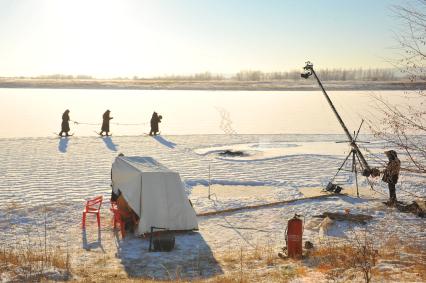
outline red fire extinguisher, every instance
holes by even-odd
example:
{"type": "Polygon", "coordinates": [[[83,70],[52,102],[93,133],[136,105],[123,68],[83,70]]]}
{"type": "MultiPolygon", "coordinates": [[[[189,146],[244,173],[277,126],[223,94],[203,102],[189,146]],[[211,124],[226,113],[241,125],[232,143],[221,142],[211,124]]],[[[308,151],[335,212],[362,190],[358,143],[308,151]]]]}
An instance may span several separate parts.
{"type": "Polygon", "coordinates": [[[295,214],[295,216],[291,219],[288,222],[285,239],[286,237],[287,251],[288,257],[296,259],[300,259],[302,256],[302,246],[303,226],[303,222],[299,215],[295,214]]]}

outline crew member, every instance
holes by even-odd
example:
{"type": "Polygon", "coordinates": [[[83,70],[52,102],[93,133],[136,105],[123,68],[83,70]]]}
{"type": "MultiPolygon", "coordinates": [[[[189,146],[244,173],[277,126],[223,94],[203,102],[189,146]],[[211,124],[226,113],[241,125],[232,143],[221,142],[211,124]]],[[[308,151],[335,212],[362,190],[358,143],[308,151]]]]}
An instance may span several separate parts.
{"type": "Polygon", "coordinates": [[[157,135],[157,134],[159,131],[159,123],[161,122],[162,116],[157,114],[155,111],[153,114],[150,122],[151,128],[149,135],[151,136],[153,135],[157,135]]]}
{"type": "Polygon", "coordinates": [[[107,110],[103,115],[103,121],[101,129],[100,135],[103,135],[103,132],[105,132],[107,137],[108,136],[109,136],[110,129],[109,128],[110,120],[114,118],[112,117],[110,117],[110,110],[107,110]]]}
{"type": "Polygon", "coordinates": [[[59,134],[59,136],[63,137],[62,136],[64,132],[67,138],[69,135],[70,128],[69,123],[70,119],[69,114],[70,111],[68,109],[63,113],[62,117],[61,130],[59,134]]]}
{"type": "Polygon", "coordinates": [[[394,150],[384,151],[389,160],[388,164],[383,172],[383,176],[382,180],[387,183],[388,183],[389,193],[390,197],[389,204],[396,204],[397,201],[396,192],[395,186],[397,182],[399,177],[400,167],[400,163],[401,163],[397,156],[397,154],[394,150]]]}

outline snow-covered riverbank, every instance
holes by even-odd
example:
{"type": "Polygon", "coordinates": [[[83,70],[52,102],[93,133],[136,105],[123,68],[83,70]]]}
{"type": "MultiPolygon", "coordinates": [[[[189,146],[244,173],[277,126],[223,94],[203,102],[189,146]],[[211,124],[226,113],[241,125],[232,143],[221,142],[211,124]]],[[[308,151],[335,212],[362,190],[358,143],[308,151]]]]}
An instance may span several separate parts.
{"type": "MultiPolygon", "coordinates": [[[[349,149],[345,146],[336,148],[334,141],[342,138],[334,135],[196,135],[192,136],[163,136],[155,138],[147,136],[114,136],[110,138],[88,137],[72,137],[68,139],[48,138],[30,138],[0,139],[0,155],[2,162],[0,173],[0,193],[3,201],[0,210],[0,229],[2,236],[0,242],[4,245],[17,245],[31,241],[34,245],[43,241],[46,224],[48,242],[52,245],[70,248],[79,257],[74,259],[76,267],[86,260],[90,261],[102,255],[101,248],[109,254],[119,253],[117,266],[123,266],[128,275],[158,278],[168,278],[167,270],[158,267],[162,264],[172,269],[182,265],[182,275],[189,277],[195,276],[194,266],[181,260],[184,256],[191,262],[195,262],[200,253],[206,254],[206,261],[201,263],[206,277],[220,273],[221,267],[213,263],[214,255],[239,246],[251,247],[261,242],[267,242],[275,248],[285,245],[283,235],[287,220],[296,213],[304,215],[306,221],[304,239],[316,242],[326,235],[341,239],[350,238],[354,231],[366,229],[378,238],[395,236],[421,242],[426,236],[425,221],[410,214],[402,214],[386,207],[380,202],[387,198],[387,188],[378,180],[375,189],[379,192],[372,198],[357,198],[353,196],[334,196],[324,199],[299,201],[283,205],[199,218],[200,232],[189,235],[177,235],[177,250],[161,257],[146,252],[148,241],[131,237],[118,243],[112,232],[107,201],[102,209],[102,233],[98,239],[92,221],[86,234],[81,234],[81,211],[85,199],[101,194],[107,200],[110,194],[110,167],[115,157],[121,152],[129,156],[151,156],[171,169],[180,173],[188,195],[198,213],[301,198],[303,191],[324,187],[333,175],[349,149]],[[329,231],[320,230],[318,219],[311,217],[326,211],[341,212],[348,208],[353,213],[365,213],[373,216],[373,220],[365,226],[340,224],[329,231]],[[219,149],[237,150],[255,149],[254,158],[240,157],[225,158],[215,153],[219,149]],[[208,200],[208,183],[214,196],[208,200]],[[95,252],[88,254],[87,248],[95,252]]],[[[425,178],[402,172],[400,188],[397,192],[399,199],[412,200],[412,194],[426,196],[425,178]]],[[[352,186],[353,178],[352,173],[346,172],[338,179],[348,187],[352,186]]],[[[378,142],[369,145],[371,153],[381,155],[383,145],[378,142]]],[[[366,157],[372,164],[381,165],[380,160],[370,154],[366,157]]],[[[365,187],[367,183],[361,178],[361,185],[365,187]]]]}

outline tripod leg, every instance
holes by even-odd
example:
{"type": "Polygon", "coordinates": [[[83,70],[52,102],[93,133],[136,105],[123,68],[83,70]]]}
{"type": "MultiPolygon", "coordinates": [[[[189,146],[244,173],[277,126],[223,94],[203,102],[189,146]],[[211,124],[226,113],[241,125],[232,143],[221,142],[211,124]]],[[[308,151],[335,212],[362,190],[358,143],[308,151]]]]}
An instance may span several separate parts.
{"type": "Polygon", "coordinates": [[[330,182],[333,182],[336,177],[343,167],[349,158],[352,152],[350,152],[346,157],[342,164],[341,165],[338,169],[336,173],[333,177],[330,182]]]}
{"type": "Polygon", "coordinates": [[[352,165],[353,171],[355,175],[355,179],[357,192],[357,196],[359,199],[359,194],[358,181],[357,176],[356,159],[356,151],[353,151],[353,158],[352,162],[353,161],[352,165]]]}
{"type": "MultiPolygon", "coordinates": [[[[366,175],[366,179],[370,187],[373,191],[375,191],[372,183],[366,175]]],[[[359,165],[360,163],[362,168],[362,162],[360,160],[358,154],[357,157],[359,163],[359,165]]]]}

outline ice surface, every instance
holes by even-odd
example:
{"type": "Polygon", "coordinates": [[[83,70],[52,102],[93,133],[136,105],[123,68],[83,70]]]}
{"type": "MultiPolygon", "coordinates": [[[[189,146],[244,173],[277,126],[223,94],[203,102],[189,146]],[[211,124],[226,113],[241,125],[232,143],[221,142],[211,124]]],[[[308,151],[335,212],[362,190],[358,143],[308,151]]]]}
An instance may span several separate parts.
{"type": "MultiPolygon", "coordinates": [[[[316,86],[314,91],[236,91],[142,90],[66,89],[0,88],[0,104],[3,108],[0,112],[0,137],[44,137],[60,130],[62,112],[69,108],[71,120],[79,122],[79,124],[70,123],[71,131],[80,136],[88,136],[100,131],[102,120],[102,114],[109,108],[113,118],[110,129],[115,135],[138,135],[149,131],[150,119],[154,110],[163,116],[160,131],[164,134],[227,134],[231,128],[235,133],[254,134],[300,133],[342,133],[342,130],[321,91],[316,86]]],[[[381,117],[370,91],[330,91],[329,94],[349,130],[357,130],[362,117],[375,121],[381,117]]],[[[407,102],[402,91],[375,91],[374,94],[383,96],[395,105],[402,105],[407,102]]],[[[105,144],[113,149],[118,148],[108,139],[104,139],[105,144]]],[[[368,128],[364,127],[362,132],[367,134],[368,128]]],[[[167,146],[174,147],[173,143],[167,146]]]]}

